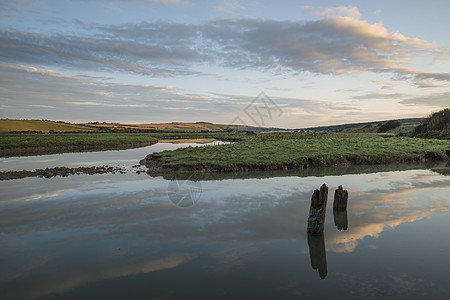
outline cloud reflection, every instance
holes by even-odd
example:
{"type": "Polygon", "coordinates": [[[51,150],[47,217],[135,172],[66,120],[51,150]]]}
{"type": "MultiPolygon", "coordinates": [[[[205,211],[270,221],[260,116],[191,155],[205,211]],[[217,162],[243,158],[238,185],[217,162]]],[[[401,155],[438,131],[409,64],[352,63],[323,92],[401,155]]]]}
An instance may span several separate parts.
{"type": "Polygon", "coordinates": [[[4,296],[8,299],[37,299],[41,297],[62,293],[87,283],[107,279],[146,273],[175,268],[192,260],[196,256],[188,254],[173,254],[168,256],[148,261],[129,259],[125,260],[119,260],[111,265],[111,261],[94,262],[96,263],[90,266],[86,265],[81,266],[75,265],[69,265],[64,268],[60,268],[58,272],[37,276],[27,276],[19,281],[15,281],[4,296]]]}
{"type": "MultiPolygon", "coordinates": [[[[121,277],[178,267],[198,256],[213,257],[215,271],[224,273],[245,263],[250,258],[257,260],[266,245],[283,241],[303,243],[307,254],[306,222],[312,191],[325,182],[332,189],[342,184],[349,192],[347,226],[333,216],[332,205],[328,205],[324,244],[327,252],[346,253],[354,251],[366,237],[378,237],[388,228],[450,212],[450,204],[447,200],[450,188],[450,178],[424,169],[397,172],[319,177],[278,177],[259,179],[237,179],[202,181],[203,196],[193,207],[182,209],[173,206],[167,196],[168,180],[148,180],[147,175],[135,175],[107,176],[98,181],[87,182],[93,177],[60,178],[49,180],[48,185],[32,189],[34,194],[43,195],[34,201],[0,201],[0,224],[2,239],[0,247],[1,278],[3,283],[8,282],[8,295],[28,299],[67,291],[87,283],[109,278],[121,277]]],[[[2,189],[13,199],[23,199],[24,188],[19,189],[17,180],[12,186],[2,185],[2,189]]],[[[36,182],[36,178],[19,182],[36,182]]]]}

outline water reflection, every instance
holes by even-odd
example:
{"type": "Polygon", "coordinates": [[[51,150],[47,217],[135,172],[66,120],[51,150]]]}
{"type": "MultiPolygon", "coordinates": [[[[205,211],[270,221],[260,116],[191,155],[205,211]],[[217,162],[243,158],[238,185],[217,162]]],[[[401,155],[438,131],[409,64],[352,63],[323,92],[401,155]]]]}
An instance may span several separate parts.
{"type": "Polygon", "coordinates": [[[178,148],[214,145],[228,144],[230,142],[224,142],[216,140],[209,140],[201,139],[202,143],[197,143],[196,139],[184,140],[181,143],[175,143],[172,141],[161,142],[148,146],[122,150],[114,150],[91,152],[82,152],[38,155],[17,157],[0,157],[0,171],[21,170],[28,170],[41,169],[65,166],[68,167],[93,166],[107,165],[114,166],[119,165],[126,168],[131,169],[133,165],[139,164],[139,161],[149,154],[166,150],[174,150],[178,148]]]}
{"type": "Polygon", "coordinates": [[[236,295],[247,296],[259,291],[268,298],[294,298],[299,294],[311,299],[318,290],[324,300],[334,295],[325,294],[331,290],[344,300],[346,291],[359,292],[348,298],[390,298],[380,292],[394,292],[401,298],[407,298],[409,291],[403,287],[413,286],[416,292],[432,291],[440,298],[450,290],[439,266],[450,263],[443,253],[450,252],[450,240],[441,229],[450,227],[449,211],[450,178],[427,170],[408,170],[356,175],[317,177],[284,176],[259,179],[252,178],[202,181],[202,197],[192,206],[178,209],[168,197],[169,182],[160,177],[150,177],[146,174],[88,175],[48,179],[35,178],[0,182],[2,197],[0,205],[0,295],[6,298],[99,298],[116,299],[123,294],[104,296],[107,291],[131,288],[143,298],[182,298],[186,293],[194,297],[202,290],[204,299],[220,293],[231,298],[236,295]],[[311,191],[325,181],[331,189],[343,184],[351,192],[352,201],[347,214],[334,215],[330,204],[325,227],[325,236],[310,236],[306,234],[306,219],[309,210],[311,191]],[[393,278],[401,278],[401,287],[392,285],[393,278]],[[311,267],[320,274],[311,277],[311,267]],[[411,260],[421,267],[410,266],[411,260]],[[286,297],[279,295],[283,289],[286,297]]]}
{"type": "MultiPolygon", "coordinates": [[[[236,172],[223,172],[219,173],[213,172],[203,172],[193,173],[189,172],[183,173],[170,173],[160,174],[163,179],[170,180],[215,181],[216,180],[239,179],[260,179],[278,177],[289,177],[293,176],[300,177],[311,177],[338,176],[354,174],[369,174],[385,172],[390,172],[431,169],[432,171],[442,175],[446,175],[450,174],[449,162],[435,161],[431,162],[415,163],[400,163],[392,164],[370,165],[353,165],[334,167],[308,168],[297,170],[276,170],[258,171],[236,172]]],[[[147,172],[149,176],[155,176],[151,172],[147,172]]]]}
{"type": "Polygon", "coordinates": [[[327,266],[326,255],[325,244],[324,233],[316,234],[308,233],[307,237],[307,241],[309,250],[311,265],[313,269],[318,271],[320,278],[324,279],[327,275],[327,266]]]}
{"type": "Polygon", "coordinates": [[[344,230],[344,231],[348,229],[348,219],[347,210],[342,211],[334,210],[333,211],[334,223],[337,228],[339,231],[344,230]]]}

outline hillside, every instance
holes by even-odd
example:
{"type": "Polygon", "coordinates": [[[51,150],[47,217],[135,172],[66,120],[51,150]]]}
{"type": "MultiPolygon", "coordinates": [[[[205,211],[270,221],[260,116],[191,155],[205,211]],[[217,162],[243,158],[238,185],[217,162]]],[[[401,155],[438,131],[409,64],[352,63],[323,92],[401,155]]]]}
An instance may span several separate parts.
{"type": "Polygon", "coordinates": [[[0,133],[17,132],[40,132],[44,133],[53,132],[76,132],[97,131],[97,129],[87,126],[60,122],[41,120],[26,120],[4,119],[0,119],[0,133]]]}
{"type": "Polygon", "coordinates": [[[266,132],[269,131],[284,131],[288,129],[278,128],[255,127],[243,125],[233,125],[217,124],[206,122],[183,122],[161,123],[137,124],[107,123],[94,122],[83,124],[73,124],[60,121],[56,122],[47,120],[26,120],[4,119],[0,119],[0,133],[20,133],[27,132],[31,133],[68,132],[113,132],[117,133],[136,132],[201,132],[244,131],[266,132]]]}
{"type": "Polygon", "coordinates": [[[161,123],[137,124],[108,123],[100,123],[96,122],[94,123],[84,124],[84,125],[99,129],[118,131],[147,131],[152,132],[183,131],[195,132],[202,131],[254,131],[258,132],[271,131],[282,131],[287,129],[279,128],[275,128],[255,127],[243,125],[233,125],[217,124],[206,122],[183,122],[161,123]]]}
{"type": "MultiPolygon", "coordinates": [[[[370,122],[354,123],[337,125],[314,127],[300,129],[302,130],[315,132],[318,131],[332,131],[336,132],[359,133],[375,133],[379,132],[380,127],[393,120],[387,120],[383,121],[376,121],[370,122]]],[[[398,120],[402,125],[386,132],[388,133],[393,134],[406,134],[410,132],[425,119],[423,118],[408,118],[406,119],[400,119],[398,120]]]]}
{"type": "Polygon", "coordinates": [[[131,124],[112,123],[94,123],[84,124],[87,126],[96,128],[123,129],[147,130],[164,131],[178,130],[189,131],[222,131],[226,129],[227,125],[216,124],[204,122],[190,123],[177,122],[169,123],[131,124]]]}

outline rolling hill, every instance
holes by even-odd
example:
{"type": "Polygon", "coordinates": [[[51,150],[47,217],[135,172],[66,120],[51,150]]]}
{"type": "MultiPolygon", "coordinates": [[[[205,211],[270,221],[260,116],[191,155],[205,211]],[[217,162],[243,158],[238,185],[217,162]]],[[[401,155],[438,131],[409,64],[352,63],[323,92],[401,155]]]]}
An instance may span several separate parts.
{"type": "Polygon", "coordinates": [[[98,131],[95,128],[82,125],[59,122],[44,120],[27,120],[5,119],[0,119],[0,133],[19,132],[40,132],[44,133],[55,132],[87,132],[98,131]]]}

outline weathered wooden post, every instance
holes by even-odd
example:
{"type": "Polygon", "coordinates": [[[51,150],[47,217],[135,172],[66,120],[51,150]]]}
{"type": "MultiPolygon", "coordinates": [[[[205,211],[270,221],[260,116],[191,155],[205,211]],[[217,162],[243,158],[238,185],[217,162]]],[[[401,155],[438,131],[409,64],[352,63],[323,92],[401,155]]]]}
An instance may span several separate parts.
{"type": "Polygon", "coordinates": [[[343,190],[343,187],[340,185],[335,191],[333,207],[333,211],[334,210],[342,211],[347,209],[348,198],[348,194],[347,190],[343,190]]]}
{"type": "Polygon", "coordinates": [[[308,220],[308,233],[317,234],[323,233],[325,221],[327,200],[328,194],[328,188],[324,183],[320,188],[320,190],[316,190],[313,192],[308,220]]]}

